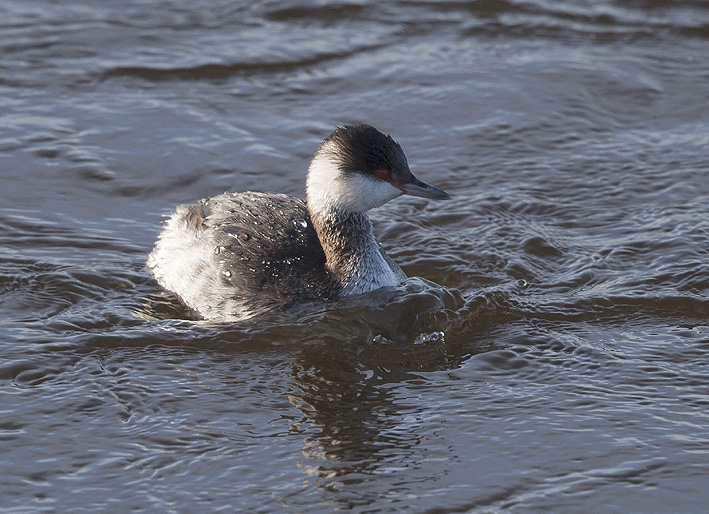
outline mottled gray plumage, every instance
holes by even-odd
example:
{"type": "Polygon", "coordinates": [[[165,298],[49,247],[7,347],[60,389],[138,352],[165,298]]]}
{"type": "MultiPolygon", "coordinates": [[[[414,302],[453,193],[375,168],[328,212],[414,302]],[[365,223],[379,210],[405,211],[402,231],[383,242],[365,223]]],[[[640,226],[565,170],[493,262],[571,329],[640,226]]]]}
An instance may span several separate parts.
{"type": "Polygon", "coordinates": [[[234,291],[258,291],[276,301],[297,299],[306,296],[314,297],[331,294],[334,284],[332,280],[324,271],[326,258],[304,201],[283,194],[243,193],[227,193],[202,201],[198,204],[190,206],[185,214],[185,222],[204,234],[212,243],[222,282],[234,287],[234,291]],[[308,285],[307,290],[301,289],[304,283],[308,285]]]}

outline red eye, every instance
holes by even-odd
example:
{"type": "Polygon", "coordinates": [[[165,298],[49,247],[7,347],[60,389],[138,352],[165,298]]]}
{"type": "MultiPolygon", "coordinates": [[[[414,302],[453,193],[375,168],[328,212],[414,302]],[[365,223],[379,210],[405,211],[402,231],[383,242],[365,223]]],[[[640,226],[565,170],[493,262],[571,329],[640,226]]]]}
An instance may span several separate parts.
{"type": "Polygon", "coordinates": [[[390,176],[390,171],[387,169],[377,169],[375,173],[376,177],[383,180],[389,180],[390,176]]]}

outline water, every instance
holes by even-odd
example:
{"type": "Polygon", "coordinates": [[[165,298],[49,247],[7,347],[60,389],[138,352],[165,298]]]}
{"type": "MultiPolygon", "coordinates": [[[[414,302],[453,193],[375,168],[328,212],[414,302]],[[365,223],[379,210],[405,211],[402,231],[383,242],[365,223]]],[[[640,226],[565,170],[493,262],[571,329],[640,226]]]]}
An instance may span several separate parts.
{"type": "Polygon", "coordinates": [[[709,7],[702,1],[571,2],[445,1],[266,3],[202,1],[68,2],[6,0],[0,10],[0,367],[1,509],[9,513],[96,512],[443,512],[706,512],[709,436],[709,151],[709,7]],[[153,282],[143,266],[165,216],[175,205],[230,190],[278,191],[302,197],[307,163],[319,142],[336,124],[367,121],[399,139],[417,176],[453,194],[453,202],[396,199],[371,215],[381,242],[412,279],[401,288],[287,315],[277,313],[236,327],[197,322],[153,282]]]}

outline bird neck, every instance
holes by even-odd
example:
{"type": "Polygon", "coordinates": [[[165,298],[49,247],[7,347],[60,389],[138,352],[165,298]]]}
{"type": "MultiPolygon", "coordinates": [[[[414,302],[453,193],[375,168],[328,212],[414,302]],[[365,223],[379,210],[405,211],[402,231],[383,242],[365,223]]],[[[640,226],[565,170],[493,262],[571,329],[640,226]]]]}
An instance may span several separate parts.
{"type": "Polygon", "coordinates": [[[333,208],[320,212],[311,213],[311,217],[326,257],[326,267],[345,294],[360,294],[387,285],[395,285],[401,282],[393,271],[373,233],[372,225],[367,215],[363,213],[341,211],[333,208]]]}

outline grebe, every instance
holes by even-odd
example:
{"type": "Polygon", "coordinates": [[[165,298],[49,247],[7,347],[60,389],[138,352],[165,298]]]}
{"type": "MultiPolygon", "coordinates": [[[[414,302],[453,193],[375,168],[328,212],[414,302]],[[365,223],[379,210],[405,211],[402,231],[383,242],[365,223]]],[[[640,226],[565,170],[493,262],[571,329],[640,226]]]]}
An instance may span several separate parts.
{"type": "Polygon", "coordinates": [[[366,293],[386,286],[399,286],[406,278],[404,272],[385,252],[376,239],[366,212],[404,194],[433,199],[450,199],[449,194],[419,180],[412,174],[400,144],[366,123],[336,128],[319,146],[309,166],[306,184],[307,202],[286,195],[252,192],[226,193],[189,205],[181,205],[168,219],[146,264],[160,285],[176,294],[182,302],[204,319],[218,321],[238,321],[247,319],[276,306],[285,307],[292,303],[366,293]]]}

